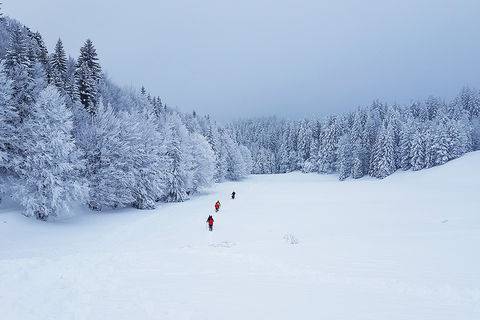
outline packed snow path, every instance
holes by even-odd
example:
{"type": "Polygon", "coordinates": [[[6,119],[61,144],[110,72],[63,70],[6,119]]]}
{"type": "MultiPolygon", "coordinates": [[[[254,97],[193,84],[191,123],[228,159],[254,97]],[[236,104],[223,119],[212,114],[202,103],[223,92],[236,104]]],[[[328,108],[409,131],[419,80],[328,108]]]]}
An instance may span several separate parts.
{"type": "Polygon", "coordinates": [[[0,212],[0,307],[2,319],[223,319],[473,319],[480,319],[480,153],[476,152],[443,166],[419,172],[400,172],[382,181],[367,179],[338,182],[335,176],[296,173],[284,175],[253,176],[241,182],[219,184],[204,194],[184,203],[163,205],[155,211],[124,210],[97,215],[89,213],[62,222],[44,223],[26,219],[4,205],[0,212]],[[208,232],[205,221],[217,199],[223,203],[219,214],[215,214],[214,232],[208,232]],[[233,189],[238,193],[235,201],[229,198],[233,189]]]}

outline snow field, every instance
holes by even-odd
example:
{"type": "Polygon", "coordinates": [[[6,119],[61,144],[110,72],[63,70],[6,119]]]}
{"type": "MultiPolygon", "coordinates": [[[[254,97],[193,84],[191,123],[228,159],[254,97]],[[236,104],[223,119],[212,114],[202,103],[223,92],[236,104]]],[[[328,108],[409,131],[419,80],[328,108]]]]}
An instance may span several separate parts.
{"type": "Polygon", "coordinates": [[[222,183],[187,202],[163,205],[154,211],[121,210],[98,215],[79,208],[82,213],[74,218],[54,223],[44,223],[21,217],[13,206],[4,203],[0,212],[0,307],[3,319],[420,319],[480,319],[480,256],[477,251],[480,243],[480,200],[477,195],[480,188],[480,151],[441,166],[419,172],[399,172],[381,181],[368,178],[338,182],[336,176],[294,173],[283,175],[252,176],[240,182],[222,183]],[[215,217],[214,232],[207,232],[205,220],[210,213],[215,217]],[[223,204],[219,214],[214,214],[213,205],[218,198],[223,204]],[[237,191],[237,199],[230,200],[232,190],[237,191]]]}

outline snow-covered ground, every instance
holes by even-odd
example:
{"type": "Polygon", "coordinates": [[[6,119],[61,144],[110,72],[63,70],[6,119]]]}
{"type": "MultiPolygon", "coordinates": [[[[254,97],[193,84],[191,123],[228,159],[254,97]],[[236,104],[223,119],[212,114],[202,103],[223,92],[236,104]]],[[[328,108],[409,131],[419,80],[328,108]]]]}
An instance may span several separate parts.
{"type": "Polygon", "coordinates": [[[25,218],[4,204],[0,212],[0,319],[176,319],[422,319],[480,319],[480,151],[439,167],[419,172],[400,172],[381,181],[367,178],[340,182],[333,176],[295,173],[284,175],[253,176],[241,182],[219,184],[204,194],[184,203],[164,205],[154,211],[123,210],[101,214],[84,213],[72,219],[54,223],[42,223],[25,218]],[[217,198],[223,203],[212,234],[206,230],[205,221],[217,198]],[[237,200],[229,200],[229,193],[237,190],[237,200]]]}

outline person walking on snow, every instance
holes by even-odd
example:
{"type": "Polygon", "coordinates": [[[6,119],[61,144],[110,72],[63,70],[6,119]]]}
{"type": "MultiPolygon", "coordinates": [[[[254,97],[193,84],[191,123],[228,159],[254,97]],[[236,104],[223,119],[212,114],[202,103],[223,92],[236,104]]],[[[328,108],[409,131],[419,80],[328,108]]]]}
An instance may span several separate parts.
{"type": "Polygon", "coordinates": [[[231,198],[234,199],[235,199],[235,196],[236,194],[234,190],[231,195],[231,198]]]}
{"type": "Polygon", "coordinates": [[[213,226],[214,220],[212,216],[213,215],[209,215],[209,216],[206,221],[208,223],[209,231],[213,231],[213,226]]]}
{"type": "Polygon", "coordinates": [[[214,208],[215,206],[215,212],[218,212],[219,210],[221,205],[219,200],[217,200],[217,203],[216,201],[214,208]]]}

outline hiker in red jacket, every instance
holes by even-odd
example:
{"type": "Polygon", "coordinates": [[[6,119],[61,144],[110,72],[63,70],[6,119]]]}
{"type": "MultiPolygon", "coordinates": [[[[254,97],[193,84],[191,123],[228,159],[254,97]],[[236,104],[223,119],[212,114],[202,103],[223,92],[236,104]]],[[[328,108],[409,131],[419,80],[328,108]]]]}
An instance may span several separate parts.
{"type": "Polygon", "coordinates": [[[213,215],[209,215],[209,217],[208,217],[206,222],[208,223],[209,231],[213,231],[213,226],[214,220],[212,216],[213,215]]]}
{"type": "Polygon", "coordinates": [[[220,208],[221,205],[219,199],[215,204],[215,212],[218,212],[220,208]]]}

